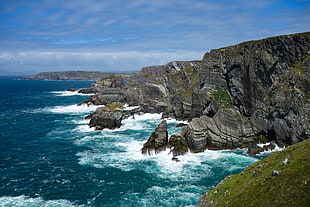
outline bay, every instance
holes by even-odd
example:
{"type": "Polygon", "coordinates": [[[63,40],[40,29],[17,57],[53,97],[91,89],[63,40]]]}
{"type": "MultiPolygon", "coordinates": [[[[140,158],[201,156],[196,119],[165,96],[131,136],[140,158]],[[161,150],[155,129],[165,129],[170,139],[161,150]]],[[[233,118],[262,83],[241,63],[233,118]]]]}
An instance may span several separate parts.
{"type": "MultiPolygon", "coordinates": [[[[90,87],[92,81],[56,81],[20,80],[16,77],[0,77],[0,206],[148,206],[194,206],[198,204],[201,196],[206,190],[210,189],[228,175],[241,172],[245,167],[262,158],[262,156],[248,156],[245,149],[213,151],[209,150],[195,154],[189,153],[179,157],[180,162],[171,161],[172,156],[168,150],[149,156],[141,155],[141,149],[143,144],[148,138],[160,121],[161,114],[141,114],[123,121],[121,128],[114,130],[103,130],[99,132],[89,128],[84,117],[95,110],[97,106],[79,106],[75,105],[89,97],[65,90],[73,87],[77,89],[90,87]]],[[[177,132],[181,129],[174,127],[180,122],[168,118],[169,135],[177,132]]]]}

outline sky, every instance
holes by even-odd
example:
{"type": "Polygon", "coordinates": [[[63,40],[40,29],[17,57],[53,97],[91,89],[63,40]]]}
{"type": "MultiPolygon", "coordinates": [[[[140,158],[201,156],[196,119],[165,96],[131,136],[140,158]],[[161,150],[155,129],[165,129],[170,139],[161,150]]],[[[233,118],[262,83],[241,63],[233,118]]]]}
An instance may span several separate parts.
{"type": "Polygon", "coordinates": [[[246,41],[260,39],[273,36],[310,31],[310,0],[178,0],[0,0],[0,75],[31,75],[39,72],[73,70],[113,72],[130,72],[137,71],[146,66],[167,64],[172,61],[201,60],[204,54],[210,50],[240,43],[246,41]]]}

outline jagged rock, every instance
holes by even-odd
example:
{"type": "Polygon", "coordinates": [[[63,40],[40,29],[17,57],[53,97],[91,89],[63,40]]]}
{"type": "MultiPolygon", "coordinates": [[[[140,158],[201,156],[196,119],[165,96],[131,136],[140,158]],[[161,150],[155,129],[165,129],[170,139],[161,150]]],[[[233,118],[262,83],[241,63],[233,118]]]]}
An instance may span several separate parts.
{"type": "Polygon", "coordinates": [[[162,120],[158,126],[155,130],[151,135],[145,144],[144,144],[142,149],[141,150],[143,154],[152,154],[153,150],[156,153],[162,150],[166,149],[168,143],[168,139],[167,124],[166,120],[162,120]]]}
{"type": "Polygon", "coordinates": [[[188,152],[188,145],[184,139],[183,140],[182,130],[180,133],[172,135],[169,139],[169,144],[172,154],[173,152],[173,157],[175,157],[179,155],[186,154],[184,153],[188,152]]]}
{"type": "Polygon", "coordinates": [[[91,117],[91,119],[89,123],[89,127],[95,127],[96,130],[101,130],[105,128],[112,129],[118,128],[121,126],[122,116],[122,112],[117,110],[115,111],[106,111],[105,112],[104,107],[101,107],[96,110],[96,111],[91,117]]]}
{"type": "Polygon", "coordinates": [[[259,154],[259,153],[264,151],[264,148],[260,147],[255,143],[251,143],[248,148],[248,149],[247,153],[252,155],[259,154]]]}
{"type": "Polygon", "coordinates": [[[74,92],[75,92],[75,89],[74,88],[70,88],[65,91],[74,92]]]}

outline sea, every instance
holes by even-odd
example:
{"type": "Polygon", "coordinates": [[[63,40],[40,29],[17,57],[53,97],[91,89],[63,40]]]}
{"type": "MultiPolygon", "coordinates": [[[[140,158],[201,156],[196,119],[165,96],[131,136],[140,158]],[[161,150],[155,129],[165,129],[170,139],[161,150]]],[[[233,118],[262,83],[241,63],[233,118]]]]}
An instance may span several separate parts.
{"type": "MultiPolygon", "coordinates": [[[[68,91],[69,88],[90,88],[92,81],[59,81],[37,80],[21,80],[16,77],[0,77],[0,206],[38,206],[53,207],[82,206],[125,207],[129,206],[140,207],[169,207],[196,206],[205,192],[213,188],[228,175],[238,173],[251,164],[263,158],[266,154],[251,156],[246,154],[247,149],[225,150],[214,151],[209,149],[201,153],[188,153],[179,157],[179,162],[173,161],[169,150],[150,155],[143,155],[140,149],[160,122],[161,114],[142,114],[124,119],[120,129],[96,131],[88,126],[88,121],[83,118],[93,112],[98,106],[77,105],[90,96],[68,91]]],[[[180,122],[173,119],[167,119],[169,136],[182,130],[175,126],[180,122]]]]}

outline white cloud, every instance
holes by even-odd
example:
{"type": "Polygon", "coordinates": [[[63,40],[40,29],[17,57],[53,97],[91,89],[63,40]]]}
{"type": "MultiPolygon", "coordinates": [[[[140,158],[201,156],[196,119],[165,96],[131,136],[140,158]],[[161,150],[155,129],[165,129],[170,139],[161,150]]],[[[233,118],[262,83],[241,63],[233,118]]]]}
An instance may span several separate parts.
{"type": "Polygon", "coordinates": [[[294,9],[290,8],[291,3],[283,2],[276,0],[263,0],[259,1],[243,0],[208,1],[202,0],[115,0],[111,1],[83,0],[45,0],[41,1],[29,0],[27,1],[7,1],[2,4],[0,17],[1,23],[0,42],[2,55],[0,59],[0,70],[4,71],[4,67],[19,70],[23,68],[35,68],[36,71],[77,69],[106,70],[138,70],[144,65],[164,64],[173,60],[180,60],[201,59],[203,53],[209,50],[234,44],[249,40],[284,34],[303,32],[310,29],[309,20],[309,3],[296,3],[294,9]],[[89,55],[83,51],[92,51],[89,55]],[[23,56],[20,51],[25,51],[23,56]],[[44,51],[53,51],[49,53],[44,51]],[[18,51],[14,53],[10,51],[18,51]]]}
{"type": "Polygon", "coordinates": [[[0,68],[4,69],[7,68],[11,68],[17,72],[28,71],[34,71],[38,72],[49,71],[74,70],[78,70],[114,72],[120,71],[124,72],[126,71],[130,72],[139,70],[145,66],[166,64],[171,61],[178,60],[183,60],[202,59],[203,53],[201,53],[190,51],[179,51],[171,52],[151,51],[147,52],[137,51],[107,52],[54,52],[26,51],[28,52],[6,53],[0,53],[0,68]]]}

